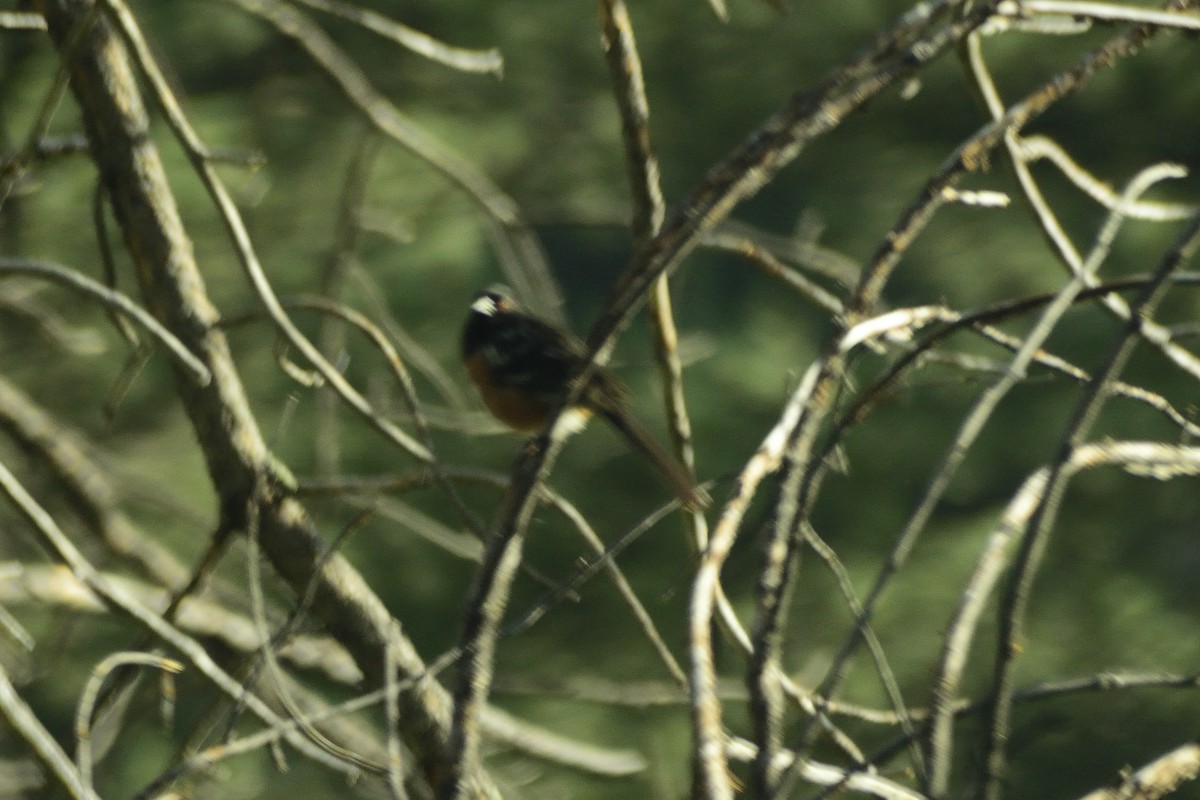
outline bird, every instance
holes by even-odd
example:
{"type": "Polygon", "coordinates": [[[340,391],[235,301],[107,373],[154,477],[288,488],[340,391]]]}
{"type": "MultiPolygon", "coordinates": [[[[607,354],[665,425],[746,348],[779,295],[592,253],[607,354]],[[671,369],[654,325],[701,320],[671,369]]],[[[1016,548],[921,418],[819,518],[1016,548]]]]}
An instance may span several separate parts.
{"type": "MultiPolygon", "coordinates": [[[[466,371],[489,412],[498,420],[514,430],[529,432],[540,430],[563,401],[588,358],[586,347],[575,336],[527,312],[503,286],[492,286],[478,293],[472,301],[462,336],[462,357],[466,371]]],[[[579,431],[594,414],[606,419],[635,451],[651,463],[688,510],[703,510],[712,500],[677,460],[669,456],[629,411],[629,390],[609,371],[601,366],[592,372],[574,405],[564,412],[563,428],[567,434],[579,431]]]]}

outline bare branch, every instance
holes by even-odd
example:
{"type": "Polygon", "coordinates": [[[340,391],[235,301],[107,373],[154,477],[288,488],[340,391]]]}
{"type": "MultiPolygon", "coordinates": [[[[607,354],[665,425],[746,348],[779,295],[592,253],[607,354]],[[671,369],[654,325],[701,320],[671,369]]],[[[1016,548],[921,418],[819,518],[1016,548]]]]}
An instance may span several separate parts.
{"type": "MultiPolygon", "coordinates": [[[[845,367],[842,347],[833,347],[809,370],[817,370],[811,395],[817,400],[806,411],[791,439],[789,452],[793,466],[784,480],[760,585],[755,657],[749,679],[755,697],[760,753],[758,775],[766,777],[774,761],[774,752],[767,734],[777,736],[781,710],[773,683],[783,608],[795,575],[800,541],[794,527],[806,517],[816,485],[821,462],[812,458],[817,436],[845,367]],[[777,652],[764,652],[768,642],[777,652]]],[[[945,201],[944,188],[956,185],[967,171],[981,166],[989,151],[1000,143],[1009,130],[1020,129],[1061,99],[1082,88],[1097,71],[1135,53],[1154,31],[1140,28],[1114,38],[1036,90],[958,147],[880,245],[863,274],[848,309],[849,320],[854,323],[877,304],[883,289],[904,252],[945,201]]],[[[859,635],[853,632],[840,651],[821,688],[821,696],[831,697],[841,682],[848,657],[858,645],[859,635]]],[[[884,572],[892,575],[915,543],[909,538],[897,537],[884,572]]],[[[801,754],[811,747],[818,729],[810,720],[800,732],[801,754]]],[[[863,604],[869,616],[886,580],[884,576],[863,604]]],[[[973,25],[962,32],[964,36],[974,29],[973,25]]]]}
{"type": "Polygon", "coordinates": [[[448,45],[426,34],[367,9],[336,0],[295,0],[301,4],[350,21],[431,60],[452,68],[467,72],[489,73],[501,78],[503,71],[503,60],[498,48],[483,51],[469,50],[448,45]]]}
{"type": "MultiPolygon", "coordinates": [[[[382,685],[383,654],[387,645],[390,615],[356,571],[340,556],[320,565],[324,547],[300,503],[278,491],[278,482],[266,481],[268,496],[255,498],[264,485],[261,477],[278,475],[252,415],[213,307],[207,297],[157,153],[129,61],[106,21],[98,20],[72,63],[72,88],[88,122],[91,148],[109,191],[114,210],[134,259],[147,306],[213,373],[212,383],[201,388],[180,380],[178,391],[200,442],[228,529],[241,525],[250,500],[260,505],[262,551],[297,594],[316,580],[314,608],[355,659],[369,685],[382,685]]],[[[448,702],[444,691],[433,681],[415,679],[426,673],[426,666],[408,641],[393,651],[403,677],[415,680],[399,699],[405,737],[430,785],[440,783],[448,724],[448,702]]],[[[39,0],[37,5],[47,19],[56,46],[63,49],[76,20],[91,7],[76,0],[39,0]]],[[[197,165],[235,238],[246,235],[239,218],[206,162],[197,165]]],[[[117,2],[110,3],[130,40],[140,44],[133,19],[117,2]]],[[[177,134],[196,144],[177,107],[164,105],[177,134]]],[[[151,82],[160,101],[171,102],[160,76],[151,82]]],[[[329,759],[295,734],[290,739],[323,761],[329,759]]],[[[203,154],[196,146],[187,148],[190,156],[199,160],[203,154]]],[[[251,248],[238,246],[240,256],[253,255],[251,248]]],[[[485,775],[475,774],[482,787],[488,784],[485,775]]],[[[269,286],[259,297],[274,298],[269,286]]],[[[147,69],[153,62],[141,57],[141,65],[147,69]]]]}
{"type": "Polygon", "coordinates": [[[1101,789],[1084,796],[1081,800],[1156,800],[1174,792],[1182,784],[1196,779],[1200,774],[1200,744],[1187,743],[1163,755],[1124,778],[1120,787],[1113,789],[1101,789]]]}
{"type": "Polygon", "coordinates": [[[152,666],[164,671],[167,676],[182,671],[183,665],[176,661],[152,654],[131,652],[118,652],[108,656],[93,668],[92,673],[81,695],[77,708],[74,731],[77,739],[76,763],[80,778],[88,797],[95,794],[92,781],[93,760],[91,742],[91,722],[102,683],[115,671],[122,666],[139,665],[152,666]]]}
{"type": "Polygon", "coordinates": [[[149,80],[159,104],[221,215],[251,285],[274,323],[291,344],[296,347],[355,411],[368,420],[389,439],[416,459],[430,461],[432,456],[427,449],[402,430],[374,412],[370,405],[324,357],[316,346],[296,328],[277,298],[260,264],[240,213],[207,157],[208,152],[184,114],[159,69],[132,15],[120,0],[100,0],[108,5],[130,47],[136,55],[137,63],[149,80]]]}
{"type": "Polygon", "coordinates": [[[411,151],[464,190],[496,226],[498,255],[509,279],[527,304],[543,315],[559,323],[563,321],[562,300],[539,243],[514,201],[460,155],[415,124],[376,90],[361,69],[322,31],[294,9],[273,0],[225,0],[264,20],[292,39],[333,78],[351,101],[376,128],[411,151]]]}
{"type": "Polygon", "coordinates": [[[1047,136],[1023,136],[1016,141],[1021,163],[1030,163],[1043,159],[1050,161],[1074,184],[1107,209],[1116,210],[1129,218],[1159,221],[1184,220],[1196,213],[1196,207],[1188,205],[1156,202],[1139,199],[1135,202],[1123,203],[1119,194],[1108,185],[1079,165],[1064,148],[1047,136]]]}
{"type": "Polygon", "coordinates": [[[1152,316],[1166,293],[1169,276],[1182,267],[1200,247],[1200,214],[1189,222],[1163,258],[1151,281],[1132,305],[1130,318],[1114,342],[1111,351],[1082,393],[1064,433],[1060,450],[1049,469],[1045,487],[1029,520],[999,614],[1000,628],[988,709],[988,722],[985,735],[987,756],[985,798],[996,800],[1007,765],[1006,744],[1012,708],[1014,660],[1021,637],[1033,582],[1037,574],[1070,474],[1066,467],[1088,435],[1108,395],[1108,386],[1122,372],[1142,331],[1142,321],[1152,316]]]}
{"type": "Polygon", "coordinates": [[[191,373],[194,380],[202,386],[211,381],[211,374],[207,366],[187,349],[183,343],[151,316],[124,295],[76,271],[55,264],[0,257],[0,274],[16,274],[31,275],[50,280],[90,296],[138,323],[165,346],[172,355],[191,373]]]}
{"type": "MultiPolygon", "coordinates": [[[[1129,23],[1187,30],[1200,30],[1200,15],[1175,9],[1163,10],[1133,7],[1116,3],[1092,2],[1085,0],[1022,0],[1013,4],[1017,14],[1034,15],[1042,14],[1061,15],[1107,23],[1129,23]]],[[[1001,13],[1011,13],[1006,9],[1001,7],[1001,13]]]]}
{"type": "Polygon", "coordinates": [[[8,11],[0,12],[0,29],[11,30],[39,30],[43,31],[47,28],[45,21],[40,14],[8,11]]]}

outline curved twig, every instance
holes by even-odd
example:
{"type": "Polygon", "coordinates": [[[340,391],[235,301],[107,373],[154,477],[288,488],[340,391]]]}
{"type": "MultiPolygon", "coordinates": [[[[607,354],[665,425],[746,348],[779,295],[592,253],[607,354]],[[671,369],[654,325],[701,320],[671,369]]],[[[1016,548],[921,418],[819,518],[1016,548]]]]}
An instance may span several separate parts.
{"type": "Polygon", "coordinates": [[[205,364],[192,353],[183,343],[152,316],[123,294],[74,270],[47,262],[0,257],[0,274],[25,274],[47,279],[95,298],[109,308],[136,322],[161,343],[190,374],[193,380],[203,387],[211,380],[211,373],[205,364]]]}
{"type": "MultiPolygon", "coordinates": [[[[945,189],[956,185],[967,172],[984,164],[989,152],[1001,143],[1007,131],[1019,129],[1033,121],[1060,100],[1080,90],[1096,72],[1136,52],[1155,32],[1140,28],[1115,37],[1051,79],[960,145],[931,179],[883,241],[863,273],[848,308],[848,318],[853,323],[875,306],[903,254],[946,200],[945,189]]],[[[765,590],[760,594],[761,621],[757,627],[763,634],[755,643],[769,641],[779,631],[778,611],[790,580],[799,543],[792,530],[807,512],[815,489],[816,471],[822,462],[814,456],[819,431],[830,409],[830,401],[846,364],[842,349],[830,346],[815,366],[819,372],[813,396],[819,399],[806,413],[793,437],[790,452],[797,466],[784,481],[781,516],[788,524],[777,526],[766,548],[770,560],[763,573],[765,590]]],[[[821,697],[831,697],[840,685],[848,656],[858,645],[857,627],[837,656],[820,689],[821,697]]],[[[817,728],[810,720],[799,732],[800,752],[807,752],[815,740],[817,728]]],[[[912,542],[897,540],[893,545],[893,554],[911,551],[912,542]]],[[[764,660],[755,675],[762,682],[771,657],[761,656],[764,660]]],[[[986,10],[987,3],[973,7],[969,20],[986,10]]],[[[967,34],[977,26],[968,26],[962,33],[967,34]]],[[[865,608],[871,613],[870,595],[865,608]]]]}
{"type": "Polygon", "coordinates": [[[103,683],[113,671],[125,666],[136,665],[152,666],[164,671],[168,676],[183,671],[183,665],[177,661],[153,654],[134,652],[118,652],[109,655],[93,668],[92,673],[80,696],[76,712],[74,732],[77,740],[76,763],[86,793],[90,796],[95,794],[92,781],[93,763],[91,741],[91,721],[96,701],[103,683]]]}
{"type": "Polygon", "coordinates": [[[503,72],[503,59],[498,49],[470,50],[449,45],[410,27],[367,9],[337,0],[293,0],[298,3],[330,14],[352,22],[433,61],[464,72],[490,73],[499,78],[503,72]]]}
{"type": "MultiPolygon", "coordinates": [[[[562,399],[561,409],[576,401],[576,394],[602,361],[660,276],[668,274],[699,244],[699,238],[775,176],[811,140],[833,128],[878,93],[940,55],[957,38],[983,21],[991,10],[986,4],[966,19],[953,21],[913,43],[901,56],[880,66],[857,61],[837,72],[815,92],[798,96],[718,167],[628,268],[589,336],[590,358],[577,377],[576,389],[562,399]]],[[[497,624],[510,590],[512,573],[520,560],[524,535],[535,501],[537,486],[550,469],[562,443],[554,431],[560,421],[557,412],[539,437],[523,452],[514,469],[514,479],[470,600],[462,638],[464,655],[455,698],[450,779],[442,791],[442,798],[459,798],[464,788],[463,777],[477,759],[479,742],[477,715],[490,683],[497,624]]],[[[896,43],[880,44],[882,51],[896,43]]]]}
{"type": "Polygon", "coordinates": [[[987,800],[998,800],[1001,782],[1007,766],[1006,746],[1014,692],[1013,667],[1018,643],[1023,635],[1025,615],[1033,582],[1037,574],[1070,475],[1067,466],[1089,433],[1107,397],[1109,384],[1121,373],[1142,333],[1142,321],[1152,316],[1165,295],[1169,277],[1191,258],[1200,246],[1200,217],[1199,213],[1189,223],[1163,258],[1151,281],[1131,306],[1131,316],[1115,341],[1111,351],[1082,393],[1065,430],[1059,452],[1050,466],[1045,488],[1030,518],[999,613],[999,631],[992,683],[989,696],[985,743],[987,757],[984,796],[987,800]]]}
{"type": "Polygon", "coordinates": [[[411,151],[464,190],[495,225],[497,254],[509,280],[521,298],[541,315],[561,324],[564,320],[561,297],[540,244],[514,201],[458,153],[418,126],[375,89],[365,74],[322,30],[293,8],[273,0],[225,0],[264,20],[293,40],[334,80],[351,101],[377,129],[411,151]]]}
{"type": "Polygon", "coordinates": [[[207,150],[181,109],[159,68],[132,15],[120,0],[97,0],[106,5],[119,27],[124,38],[136,55],[137,63],[147,78],[156,98],[177,138],[183,146],[193,167],[220,213],[251,286],[275,324],[291,345],[295,346],[349,405],[389,439],[418,460],[429,461],[433,458],[426,448],[401,429],[376,414],[366,399],[354,389],[311,341],[300,332],[285,312],[263,270],[241,215],[207,157],[207,150]]]}

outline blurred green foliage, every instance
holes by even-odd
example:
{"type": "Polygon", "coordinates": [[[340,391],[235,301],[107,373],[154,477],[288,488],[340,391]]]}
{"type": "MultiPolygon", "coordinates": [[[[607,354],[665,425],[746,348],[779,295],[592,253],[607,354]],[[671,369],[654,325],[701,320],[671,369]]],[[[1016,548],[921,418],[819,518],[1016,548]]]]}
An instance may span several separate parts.
{"type": "MultiPolygon", "coordinates": [[[[392,102],[509,192],[534,224],[582,334],[630,254],[627,189],[619,127],[591,5],[541,1],[366,4],[456,45],[501,49],[504,78],[457,74],[344,22],[310,12],[392,102]]],[[[261,168],[221,167],[279,295],[318,292],[331,260],[347,171],[370,132],[339,89],[292,43],[229,3],[209,0],[144,0],[131,4],[194,124],[210,148],[263,155],[261,168]]],[[[1121,669],[1194,672],[1200,661],[1200,493],[1193,478],[1159,483],[1105,470],[1074,481],[1038,582],[1018,679],[1022,684],[1121,669]]],[[[711,168],[789,99],[847,58],[908,4],[899,2],[796,2],[782,15],[757,0],[734,2],[729,24],[718,23],[702,0],[675,0],[631,8],[645,69],[653,137],[668,205],[680,204],[711,168]]],[[[187,560],[195,557],[215,524],[212,491],[161,354],[141,372],[111,420],[101,411],[126,351],[98,309],[56,289],[41,289],[39,300],[104,344],[103,352],[72,352],[23,314],[0,308],[0,371],[89,438],[138,522],[187,560]]],[[[683,797],[690,772],[685,707],[638,709],[502,690],[574,677],[620,681],[668,681],[611,588],[600,579],[518,639],[500,642],[498,704],[532,720],[593,743],[640,749],[652,763],[649,773],[614,784],[509,754],[496,755],[495,769],[515,797],[683,797]]],[[[735,216],[778,236],[817,224],[821,243],[863,264],[948,153],[985,121],[952,54],[921,75],[912,98],[890,91],[809,149],[735,216]]],[[[745,463],[833,324],[822,311],[732,255],[699,251],[673,283],[701,476],[721,479],[745,463]]],[[[442,398],[428,377],[418,377],[419,395],[435,409],[475,403],[457,366],[458,330],[471,294],[501,277],[486,221],[463,193],[401,147],[387,141],[372,164],[355,258],[372,283],[347,280],[344,300],[372,312],[376,303],[456,381],[458,397],[442,398]]],[[[1001,404],[882,608],[876,626],[911,702],[922,707],[942,634],[981,544],[1022,479],[1052,457],[1080,387],[1037,370],[1001,404]]],[[[848,472],[827,478],[814,518],[862,593],[989,375],[933,366],[915,375],[845,439],[848,472]]],[[[1098,177],[1120,188],[1140,167],[1165,159],[1200,168],[1200,52],[1192,40],[1169,34],[1052,110],[1028,132],[1052,135],[1098,177]]],[[[1119,695],[1080,695],[1023,706],[1016,712],[1010,797],[1073,797],[1195,735],[1200,700],[1194,691],[1147,690],[1119,695]]],[[[893,306],[942,302],[963,311],[1059,286],[1062,270],[1016,195],[1008,209],[946,208],[904,258],[885,298],[893,306]]],[[[473,567],[380,516],[354,535],[345,550],[429,659],[454,644],[473,567]]],[[[0,253],[51,260],[100,274],[90,211],[96,173],[83,155],[37,163],[0,218],[0,253]]],[[[597,426],[569,444],[551,480],[611,542],[668,494],[610,432],[597,426]]],[[[293,383],[274,363],[274,333],[260,320],[230,330],[231,344],[259,421],[278,454],[302,478],[317,470],[318,393],[293,383]]],[[[40,648],[21,665],[34,680],[33,701],[69,740],[69,715],[91,659],[138,638],[88,618],[56,631],[69,615],[28,613],[40,648]]],[[[257,308],[224,229],[171,133],[159,121],[154,130],[213,300],[227,316],[257,308]]],[[[620,561],[679,657],[693,557],[675,520],[668,520],[627,551],[620,561]]],[[[851,619],[831,578],[806,555],[792,613],[787,668],[806,683],[819,682],[851,619]]],[[[0,34],[0,147],[11,153],[25,138],[58,63],[43,34],[11,31],[0,34]]],[[[128,795],[156,774],[213,697],[210,689],[184,678],[175,733],[144,726],[100,766],[104,794],[128,795]]],[[[1015,33],[985,43],[988,60],[1009,103],[1112,34],[1098,29],[1070,39],[1015,33]]],[[[338,780],[294,762],[291,777],[274,774],[265,755],[232,762],[219,781],[194,787],[195,796],[331,796],[338,780]]],[[[1049,346],[1089,371],[1102,361],[1118,325],[1095,308],[1073,310],[1049,346]]],[[[635,391],[639,414],[664,429],[649,332],[640,322],[623,337],[615,363],[635,391]]],[[[586,550],[560,516],[542,509],[532,525],[526,559],[547,575],[566,576],[586,550]]],[[[339,469],[351,475],[403,471],[409,459],[343,412],[339,469]]],[[[434,432],[439,452],[451,463],[505,471],[521,441],[512,435],[479,437],[450,426],[434,432]]],[[[1177,226],[1129,222],[1103,272],[1112,277],[1152,270],[1177,226]]],[[[725,574],[728,593],[749,619],[768,497],[755,504],[725,574]]],[[[1033,169],[1078,246],[1085,251],[1105,212],[1042,163],[1033,169]]],[[[401,401],[374,349],[350,333],[344,363],[350,380],[403,419],[401,401]]],[[[1095,436],[1177,440],[1168,422],[1141,404],[1112,399],[1095,436]]],[[[1144,346],[1127,373],[1183,409],[1194,409],[1195,384],[1144,346]]],[[[870,664],[857,659],[844,695],[857,703],[885,703],[870,664]]],[[[967,689],[982,691],[989,673],[995,613],[988,612],[967,689]]],[[[438,491],[430,488],[399,498],[453,528],[459,525],[438,491]]],[[[311,503],[330,539],[358,512],[339,501],[311,503]]],[[[0,557],[30,558],[27,534],[6,510],[0,557]]],[[[998,153],[988,171],[968,177],[969,188],[1016,192],[998,153]]],[[[1181,288],[1164,311],[1172,324],[1196,321],[1195,291],[1181,288]]],[[[68,99],[54,116],[53,135],[79,133],[78,113],[68,99]]],[[[493,489],[465,487],[464,497],[486,519],[499,497],[493,489]]],[[[1195,179],[1156,188],[1153,197],[1196,202],[1195,179]]],[[[868,384],[885,360],[865,354],[856,361],[853,391],[868,384]]],[[[519,613],[543,591],[523,581],[510,606],[519,613]]],[[[951,345],[995,359],[1003,354],[960,335],[951,345]]],[[[742,661],[724,650],[721,671],[740,682],[742,661]]],[[[135,294],[128,258],[118,252],[119,284],[135,294]]],[[[966,775],[980,755],[964,737],[959,765],[966,775]]],[[[224,566],[227,580],[242,583],[240,551],[224,566]]],[[[881,743],[890,734],[850,725],[850,734],[881,743]]],[[[301,328],[316,337],[317,319],[298,312],[301,328]]],[[[730,702],[728,717],[741,726],[745,712],[730,702]]],[[[1005,323],[1011,334],[1027,329],[1025,318],[1005,323]]]]}

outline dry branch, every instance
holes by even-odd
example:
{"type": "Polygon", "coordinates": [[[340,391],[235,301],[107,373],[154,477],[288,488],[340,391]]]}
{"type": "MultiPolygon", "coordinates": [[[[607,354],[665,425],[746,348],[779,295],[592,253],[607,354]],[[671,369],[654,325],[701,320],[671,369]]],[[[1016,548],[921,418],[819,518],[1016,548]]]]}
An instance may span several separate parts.
{"type": "MultiPolygon", "coordinates": [[[[106,18],[97,20],[70,61],[71,88],[83,113],[92,151],[136,269],[145,302],[158,319],[211,371],[214,380],[202,387],[183,376],[178,384],[180,398],[193,426],[221,505],[220,512],[229,530],[243,526],[249,505],[259,506],[261,545],[271,564],[299,595],[311,584],[316,585],[314,609],[332,633],[353,655],[368,685],[382,686],[385,654],[390,649],[402,676],[416,682],[398,699],[406,740],[428,782],[439,784],[448,732],[448,698],[434,680],[420,680],[426,666],[410,644],[392,642],[390,615],[358,573],[339,555],[321,565],[324,546],[301,504],[280,490],[262,435],[250,411],[214,307],[209,301],[149,128],[149,123],[126,50],[106,18]]],[[[46,18],[53,40],[62,49],[72,29],[93,7],[84,0],[39,0],[37,7],[46,18]]],[[[474,773],[480,794],[490,794],[485,776],[474,773]]]]}

